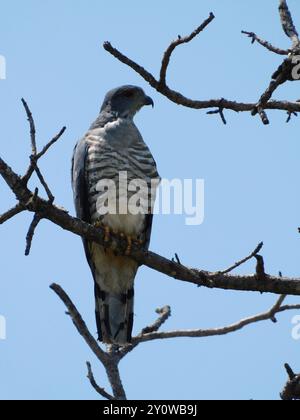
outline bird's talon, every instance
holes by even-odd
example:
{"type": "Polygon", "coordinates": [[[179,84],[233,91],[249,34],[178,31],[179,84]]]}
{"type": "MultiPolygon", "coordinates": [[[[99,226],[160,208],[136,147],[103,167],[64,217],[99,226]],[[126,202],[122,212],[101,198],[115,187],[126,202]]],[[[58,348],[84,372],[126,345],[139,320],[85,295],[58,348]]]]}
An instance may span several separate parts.
{"type": "Polygon", "coordinates": [[[127,248],[125,254],[125,255],[129,255],[131,254],[132,246],[132,238],[131,236],[127,236],[127,248]]]}
{"type": "Polygon", "coordinates": [[[107,226],[105,226],[104,229],[105,234],[104,238],[104,242],[107,242],[105,243],[109,242],[110,238],[110,228],[107,226]]]}

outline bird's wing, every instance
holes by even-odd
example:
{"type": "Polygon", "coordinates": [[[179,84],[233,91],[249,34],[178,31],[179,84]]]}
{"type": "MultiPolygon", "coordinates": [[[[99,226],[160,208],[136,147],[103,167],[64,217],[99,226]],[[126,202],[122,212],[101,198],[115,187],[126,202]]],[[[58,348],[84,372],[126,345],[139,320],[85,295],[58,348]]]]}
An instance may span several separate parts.
{"type": "MultiPolygon", "coordinates": [[[[88,151],[88,145],[84,137],[75,145],[72,161],[72,168],[71,172],[72,178],[72,184],[75,207],[77,217],[86,222],[89,223],[91,222],[89,207],[88,192],[86,181],[85,168],[88,151]]],[[[94,276],[95,268],[91,256],[87,239],[82,238],[83,243],[87,260],[94,276]]]]}

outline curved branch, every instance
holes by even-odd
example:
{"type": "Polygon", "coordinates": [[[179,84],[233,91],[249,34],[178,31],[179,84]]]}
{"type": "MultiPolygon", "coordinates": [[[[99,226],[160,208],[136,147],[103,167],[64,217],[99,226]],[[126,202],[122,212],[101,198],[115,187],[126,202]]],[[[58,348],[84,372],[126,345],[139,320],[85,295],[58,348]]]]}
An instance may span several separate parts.
{"type": "Polygon", "coordinates": [[[170,61],[171,56],[174,51],[178,46],[191,41],[203,31],[212,21],[215,17],[213,13],[210,13],[209,17],[195,30],[188,36],[184,37],[178,37],[178,39],[172,42],[167,49],[164,54],[161,67],[159,84],[166,86],[166,75],[167,71],[170,61]]]}
{"type": "Polygon", "coordinates": [[[251,41],[253,45],[256,41],[257,42],[264,47],[270,51],[279,55],[288,55],[290,52],[290,50],[285,50],[274,46],[267,41],[260,38],[253,32],[243,31],[241,31],[241,33],[247,35],[251,40],[251,41]]]}
{"type": "MultiPolygon", "coordinates": [[[[223,98],[206,100],[194,100],[186,97],[180,93],[169,88],[166,83],[166,76],[171,56],[176,47],[184,43],[188,43],[193,39],[209,25],[215,16],[211,13],[209,17],[189,36],[182,38],[180,37],[175,41],[170,44],[163,56],[160,72],[159,81],[147,70],[129,58],[112,46],[110,42],[104,42],[103,48],[121,62],[131,68],[136,72],[157,91],[174,103],[190,108],[197,109],[217,108],[217,111],[209,111],[208,114],[211,115],[216,113],[220,115],[224,124],[226,124],[226,120],[224,116],[223,110],[226,109],[238,112],[249,112],[253,115],[259,114],[264,124],[269,124],[269,120],[265,111],[269,109],[275,110],[283,110],[291,113],[300,112],[300,104],[296,102],[280,101],[270,100],[272,95],[279,85],[291,79],[286,77],[286,74],[282,73],[278,79],[271,84],[260,100],[258,104],[232,101],[223,98]]],[[[256,40],[262,45],[272,51],[282,55],[287,55],[290,51],[277,48],[259,38],[253,33],[242,31],[252,38],[252,41],[256,40]]]]}
{"type": "Polygon", "coordinates": [[[236,332],[252,324],[268,320],[274,320],[275,315],[282,312],[293,310],[300,310],[300,305],[290,305],[282,306],[283,301],[285,297],[281,296],[274,306],[268,311],[264,313],[248,318],[242,320],[236,323],[229,326],[219,328],[203,330],[202,329],[192,330],[179,330],[167,332],[155,332],[147,334],[142,334],[134,338],[132,344],[136,346],[141,343],[161,339],[180,338],[184,337],[197,338],[220,336],[226,335],[230,333],[236,332]]]}
{"type": "Polygon", "coordinates": [[[90,362],[87,362],[88,375],[87,376],[89,380],[91,385],[95,390],[97,393],[103,397],[108,400],[117,400],[113,396],[106,392],[104,388],[102,388],[97,384],[93,374],[92,369],[90,362]]]}
{"type": "Polygon", "coordinates": [[[104,366],[114,394],[114,398],[118,400],[126,400],[126,396],[125,391],[123,387],[119,372],[118,365],[119,359],[103,351],[88,329],[85,323],[76,307],[64,290],[60,286],[56,284],[52,284],[50,287],[59,297],[64,303],[68,310],[68,314],[71,318],[76,328],[79,333],[83,338],[89,347],[98,359],[104,366]]]}

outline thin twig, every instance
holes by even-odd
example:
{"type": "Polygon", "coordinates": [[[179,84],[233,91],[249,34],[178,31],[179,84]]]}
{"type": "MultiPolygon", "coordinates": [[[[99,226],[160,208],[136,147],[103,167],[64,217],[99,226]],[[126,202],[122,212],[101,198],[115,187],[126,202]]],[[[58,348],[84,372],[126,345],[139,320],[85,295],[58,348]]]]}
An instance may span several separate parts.
{"type": "Polygon", "coordinates": [[[258,245],[252,253],[248,256],[237,262],[226,270],[220,272],[220,274],[227,274],[231,272],[237,268],[253,258],[260,252],[263,247],[263,242],[262,242],[258,244],[258,245]]]}
{"type": "Polygon", "coordinates": [[[63,127],[57,135],[45,146],[44,147],[41,152],[38,153],[36,157],[38,161],[42,156],[43,156],[46,154],[49,149],[50,148],[60,139],[65,132],[66,131],[66,127],[63,127]]]}
{"type": "Polygon", "coordinates": [[[35,170],[36,173],[41,183],[45,190],[48,197],[50,203],[53,203],[55,199],[50,189],[41,172],[39,168],[36,164],[34,164],[35,170]]]}
{"type": "Polygon", "coordinates": [[[186,337],[196,338],[217,336],[221,336],[236,332],[252,324],[272,319],[277,313],[281,313],[287,311],[300,309],[300,305],[289,305],[278,307],[279,304],[282,299],[282,296],[269,311],[249,318],[247,318],[229,326],[213,329],[201,330],[203,329],[191,330],[178,330],[167,332],[157,332],[146,334],[142,336],[138,336],[133,338],[132,344],[135,345],[146,342],[161,339],[179,338],[186,337]]]}
{"type": "Polygon", "coordinates": [[[268,42],[260,38],[253,32],[241,31],[241,32],[251,38],[252,45],[253,43],[254,45],[255,41],[270,51],[277,54],[282,55],[288,55],[290,52],[290,50],[285,50],[274,46],[268,42]]]}
{"type": "Polygon", "coordinates": [[[31,145],[32,149],[32,155],[34,155],[34,157],[37,153],[36,138],[36,132],[34,120],[31,112],[27,103],[24,98],[21,99],[22,103],[25,109],[26,114],[29,122],[30,128],[31,145]]]}
{"type": "Polygon", "coordinates": [[[222,107],[218,108],[220,109],[209,111],[208,110],[207,115],[213,115],[217,114],[221,116],[220,117],[224,125],[227,125],[227,123],[224,113],[224,108],[222,107]]]}
{"type": "Polygon", "coordinates": [[[93,374],[92,369],[90,362],[87,362],[87,366],[88,372],[87,378],[88,378],[90,382],[92,387],[94,388],[97,393],[103,397],[108,400],[117,400],[111,394],[107,393],[105,389],[100,387],[96,382],[96,381],[93,374]]]}
{"type": "Polygon", "coordinates": [[[212,21],[215,17],[213,13],[210,13],[209,17],[195,30],[189,35],[184,37],[178,37],[178,39],[172,42],[167,49],[164,54],[161,67],[159,83],[163,86],[167,85],[166,84],[166,75],[167,71],[170,61],[171,56],[175,49],[180,45],[191,42],[194,38],[200,34],[212,21]]]}
{"type": "Polygon", "coordinates": [[[20,213],[24,211],[25,211],[25,207],[23,205],[19,204],[17,204],[17,205],[6,212],[4,214],[0,215],[0,225],[3,224],[20,213]]]}
{"type": "Polygon", "coordinates": [[[26,238],[26,245],[25,256],[29,256],[31,250],[32,242],[34,235],[36,229],[39,223],[42,219],[42,216],[39,214],[35,214],[29,228],[26,238]]]}
{"type": "Polygon", "coordinates": [[[141,335],[142,335],[153,332],[158,331],[165,322],[170,318],[171,314],[171,310],[170,306],[165,306],[165,307],[157,309],[156,312],[159,316],[159,318],[151,325],[146,327],[142,330],[141,335]]]}

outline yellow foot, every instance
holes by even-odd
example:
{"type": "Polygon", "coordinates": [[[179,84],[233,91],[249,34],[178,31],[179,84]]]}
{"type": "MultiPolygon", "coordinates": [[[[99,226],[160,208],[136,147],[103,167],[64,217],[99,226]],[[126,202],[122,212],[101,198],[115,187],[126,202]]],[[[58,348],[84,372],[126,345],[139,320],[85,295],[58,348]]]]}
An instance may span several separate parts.
{"type": "Polygon", "coordinates": [[[110,228],[102,223],[103,222],[97,221],[99,222],[94,223],[94,225],[96,228],[100,228],[104,230],[104,242],[106,243],[110,241],[110,236],[111,232],[110,228]]]}
{"type": "Polygon", "coordinates": [[[132,244],[133,240],[131,236],[126,236],[127,242],[127,248],[125,254],[127,256],[131,254],[132,246],[132,244]]]}
{"type": "Polygon", "coordinates": [[[110,238],[110,228],[107,226],[105,226],[104,229],[105,233],[104,240],[105,243],[109,242],[110,238]]]}

